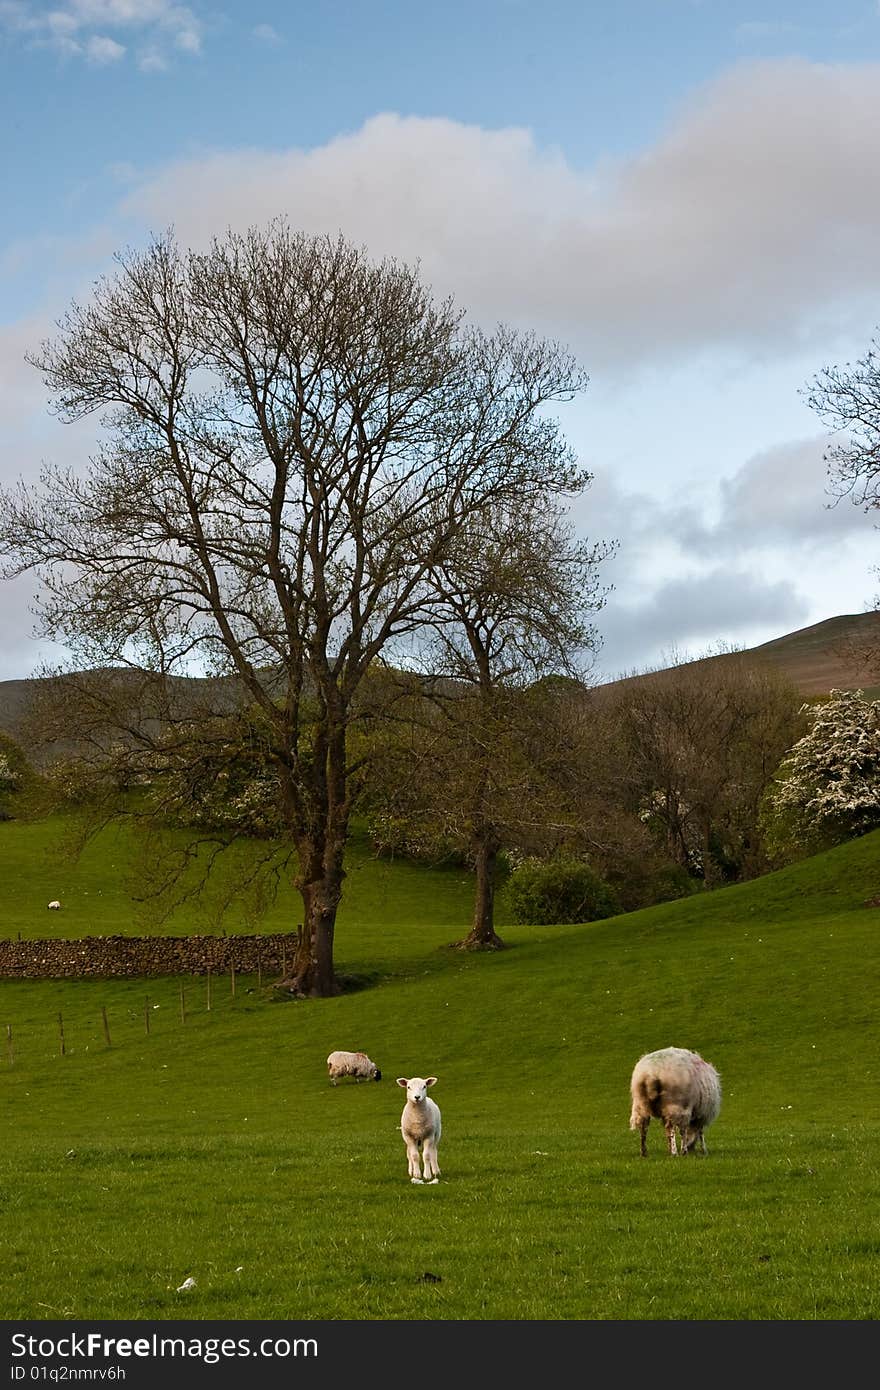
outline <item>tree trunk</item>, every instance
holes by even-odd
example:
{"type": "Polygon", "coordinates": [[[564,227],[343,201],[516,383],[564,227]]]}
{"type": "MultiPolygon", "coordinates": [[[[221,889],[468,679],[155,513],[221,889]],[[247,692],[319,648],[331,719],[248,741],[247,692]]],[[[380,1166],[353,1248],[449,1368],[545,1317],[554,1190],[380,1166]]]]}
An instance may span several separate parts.
{"type": "Polygon", "coordinates": [[[489,949],[503,949],[505,944],[494,931],[494,907],[497,846],[491,840],[481,837],[473,847],[476,880],[474,916],[471,929],[467,937],[455,944],[458,948],[470,950],[489,949]]]}
{"type": "Polygon", "coordinates": [[[334,973],[333,950],[336,916],[342,893],[343,870],[340,856],[334,856],[329,866],[324,864],[321,856],[312,851],[307,856],[308,868],[297,881],[304,907],[304,923],[298,927],[298,941],[293,960],[287,976],[278,986],[298,996],[328,997],[338,994],[342,991],[334,973]]]}

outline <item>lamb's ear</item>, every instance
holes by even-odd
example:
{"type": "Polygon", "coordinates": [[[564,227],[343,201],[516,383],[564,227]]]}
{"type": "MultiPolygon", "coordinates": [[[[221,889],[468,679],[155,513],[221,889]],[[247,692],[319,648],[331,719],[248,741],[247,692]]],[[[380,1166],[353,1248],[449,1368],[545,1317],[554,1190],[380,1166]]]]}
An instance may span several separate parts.
{"type": "Polygon", "coordinates": [[[408,1084],[408,1079],[403,1077],[398,1077],[395,1082],[400,1086],[405,1088],[408,1084]]]}
{"type": "Polygon", "coordinates": [[[425,1083],[427,1087],[431,1087],[437,1082],[438,1078],[436,1077],[429,1077],[425,1079],[425,1083]]]}

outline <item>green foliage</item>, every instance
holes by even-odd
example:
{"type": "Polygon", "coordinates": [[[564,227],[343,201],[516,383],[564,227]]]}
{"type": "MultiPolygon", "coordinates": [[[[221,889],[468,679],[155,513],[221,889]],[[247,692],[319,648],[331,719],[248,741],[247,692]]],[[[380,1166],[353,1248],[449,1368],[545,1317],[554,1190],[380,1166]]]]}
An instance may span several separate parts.
{"type": "Polygon", "coordinates": [[[437,865],[444,863],[462,865],[467,861],[463,846],[451,835],[446,833],[433,817],[426,814],[420,817],[414,814],[403,815],[384,810],[374,810],[365,817],[367,834],[377,856],[389,860],[404,858],[419,863],[437,865]]]}
{"type": "Polygon", "coordinates": [[[613,891],[586,862],[572,858],[556,857],[547,861],[529,858],[521,862],[510,875],[507,888],[515,920],[521,923],[544,924],[587,922],[611,916],[619,910],[613,891]]]}
{"type": "Polygon", "coordinates": [[[789,860],[862,834],[880,825],[880,700],[866,700],[863,691],[832,690],[827,700],[802,707],[811,725],[781,763],[764,799],[763,816],[768,846],[776,860],[789,860]]]}

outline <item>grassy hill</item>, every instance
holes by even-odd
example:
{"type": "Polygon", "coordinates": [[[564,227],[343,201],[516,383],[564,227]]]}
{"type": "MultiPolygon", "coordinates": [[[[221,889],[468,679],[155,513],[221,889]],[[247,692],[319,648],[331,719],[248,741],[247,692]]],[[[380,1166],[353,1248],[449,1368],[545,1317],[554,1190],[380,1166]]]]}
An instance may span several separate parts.
{"type": "MultiPolygon", "coordinates": [[[[157,925],[149,904],[135,900],[131,871],[138,847],[137,830],[123,823],[109,826],[87,845],[79,859],[67,854],[70,825],[60,816],[33,823],[17,822],[0,823],[0,853],[4,880],[0,893],[0,936],[29,938],[151,933],[173,935],[192,932],[281,931],[295,929],[302,912],[301,900],[287,882],[280,883],[277,897],[264,916],[253,921],[245,901],[233,902],[228,912],[220,917],[220,892],[242,872],[251,854],[247,840],[228,851],[215,892],[208,889],[157,925]],[[62,912],[47,912],[48,901],[61,900],[62,912]]],[[[467,926],[473,910],[473,879],[463,868],[429,868],[406,861],[376,860],[365,837],[354,835],[347,850],[345,893],[339,916],[340,931],[364,921],[408,926],[422,921],[427,910],[432,920],[452,933],[467,926]]],[[[503,901],[499,905],[500,921],[509,920],[503,901]]]]}
{"type": "Polygon", "coordinates": [[[876,688],[880,666],[880,612],[870,612],[841,616],[818,623],[752,648],[752,656],[778,666],[804,695],[824,694],[833,688],[876,688]],[[868,655],[872,646],[877,655],[872,658],[868,655]]]}
{"type": "MultiPolygon", "coordinates": [[[[446,946],[467,918],[463,884],[388,865],[381,894],[365,869],[352,874],[336,946],[340,969],[379,968],[376,986],[329,1001],[280,1002],[241,979],[235,999],[216,981],[210,1013],[201,981],[187,982],[187,1020],[180,1022],[178,981],[0,983],[0,1036],[12,1026],[14,1065],[0,1057],[5,1134],[0,1181],[4,1257],[0,1264],[0,1318],[872,1319],[880,1315],[880,1239],[867,1216],[880,1201],[877,977],[880,910],[862,905],[880,891],[880,832],[761,880],[583,927],[505,927],[508,952],[465,958],[446,946]],[[641,1052],[670,1044],[696,1048],[717,1065],[725,1085],[721,1117],[707,1133],[709,1157],[672,1160],[652,1124],[646,1161],[629,1126],[629,1073],[641,1052]],[[404,1097],[394,1077],[435,1074],[444,1127],[439,1186],[410,1185],[398,1123],[404,1097]],[[334,1047],[364,1048],[383,1069],[383,1082],[328,1086],[324,1062],[334,1047]],[[58,1012],[63,1014],[67,1054],[59,1053],[58,1012]],[[106,1008],[113,1046],[104,1039],[101,1008],[106,1008]]],[[[15,875],[0,880],[0,920],[25,909],[10,900],[11,883],[27,876],[27,850],[19,840],[15,875]]],[[[93,863],[91,886],[104,900],[117,899],[119,865],[93,863]]],[[[0,825],[0,856],[20,828],[0,825]]]]}
{"type": "MultiPolygon", "coordinates": [[[[683,669],[745,657],[780,670],[804,697],[823,694],[834,688],[845,689],[861,688],[875,696],[880,694],[880,611],[871,611],[866,613],[843,615],[817,623],[738,653],[714,655],[683,663],[683,669]]],[[[649,679],[651,673],[644,673],[605,683],[610,690],[627,681],[649,679]]]]}

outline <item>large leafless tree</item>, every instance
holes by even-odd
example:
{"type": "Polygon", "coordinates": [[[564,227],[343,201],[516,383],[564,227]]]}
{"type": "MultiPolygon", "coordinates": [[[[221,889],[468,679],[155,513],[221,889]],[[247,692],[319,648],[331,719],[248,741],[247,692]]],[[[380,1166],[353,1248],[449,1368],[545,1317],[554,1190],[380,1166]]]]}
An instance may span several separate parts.
{"type": "Polygon", "coordinates": [[[74,304],[35,357],[63,420],[97,415],[107,432],[86,473],[49,466],[36,487],[24,483],[4,497],[0,541],[8,576],[35,570],[43,583],[42,630],[68,644],[78,666],[127,665],[167,674],[197,670],[233,676],[264,731],[265,753],[277,773],[285,832],[295,847],[305,924],[291,977],[296,991],[324,995],[336,992],[333,939],[356,768],[349,733],[357,698],[372,669],[423,626],[435,576],[466,532],[493,508],[526,506],[579,490],[586,481],[547,406],[579,394],[587,379],[565,349],[502,327],[490,335],[467,326],[451,301],[436,302],[413,268],[390,261],[376,263],[342,238],[308,237],[278,223],[215,240],[207,251],[185,251],[169,234],[119,256],[117,273],[98,282],[88,303],[74,304]]]}

